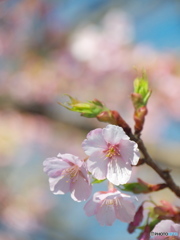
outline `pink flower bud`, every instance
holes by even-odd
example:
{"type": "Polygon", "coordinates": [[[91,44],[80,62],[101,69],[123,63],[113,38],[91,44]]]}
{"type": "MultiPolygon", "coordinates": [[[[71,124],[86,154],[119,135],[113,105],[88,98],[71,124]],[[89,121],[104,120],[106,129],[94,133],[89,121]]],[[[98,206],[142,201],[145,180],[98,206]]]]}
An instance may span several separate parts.
{"type": "Polygon", "coordinates": [[[150,229],[149,225],[146,225],[143,232],[139,235],[138,240],[149,240],[150,234],[150,229]]]}
{"type": "Polygon", "coordinates": [[[143,218],[143,205],[141,205],[136,212],[135,217],[134,215],[134,220],[129,224],[128,228],[128,232],[130,233],[134,232],[135,228],[142,222],[143,218]]]}

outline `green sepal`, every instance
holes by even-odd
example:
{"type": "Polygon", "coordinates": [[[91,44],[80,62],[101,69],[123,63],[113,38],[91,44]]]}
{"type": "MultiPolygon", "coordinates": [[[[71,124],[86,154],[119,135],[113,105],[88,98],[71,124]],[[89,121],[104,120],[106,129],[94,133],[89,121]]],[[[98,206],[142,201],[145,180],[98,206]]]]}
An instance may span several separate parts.
{"type": "Polygon", "coordinates": [[[77,112],[81,113],[82,116],[90,118],[96,117],[99,114],[104,111],[106,111],[108,110],[100,101],[96,99],[92,101],[85,102],[81,102],[78,100],[74,98],[69,95],[65,94],[70,98],[70,101],[63,104],[59,102],[60,105],[71,111],[77,112]]]}
{"type": "Polygon", "coordinates": [[[104,182],[106,179],[101,180],[95,179],[90,183],[92,184],[96,184],[104,182]]]}
{"type": "Polygon", "coordinates": [[[148,186],[145,185],[141,183],[136,182],[134,183],[130,183],[124,184],[122,188],[120,186],[119,188],[124,191],[132,192],[137,194],[144,193],[148,193],[149,191],[149,190],[148,186]]]}
{"type": "Polygon", "coordinates": [[[162,220],[160,220],[156,218],[157,219],[155,219],[149,223],[150,229],[152,230],[155,226],[157,224],[161,221],[162,220]]]}
{"type": "Polygon", "coordinates": [[[152,91],[149,89],[149,85],[147,76],[145,71],[142,72],[142,77],[138,78],[137,77],[134,81],[134,93],[137,94],[139,94],[135,97],[134,102],[136,102],[136,106],[138,103],[138,108],[144,106],[146,106],[149,98],[151,94],[152,91]],[[137,97],[138,95],[140,96],[138,97],[137,97]]]}

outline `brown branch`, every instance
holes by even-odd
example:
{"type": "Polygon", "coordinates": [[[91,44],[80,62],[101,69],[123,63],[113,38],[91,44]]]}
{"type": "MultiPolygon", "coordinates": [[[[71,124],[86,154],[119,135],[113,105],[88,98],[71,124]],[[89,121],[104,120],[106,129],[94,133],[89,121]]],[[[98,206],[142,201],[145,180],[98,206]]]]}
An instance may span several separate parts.
{"type": "Polygon", "coordinates": [[[136,165],[132,165],[130,166],[136,167],[144,164],[145,163],[145,159],[144,158],[140,158],[137,164],[136,165]]]}
{"type": "Polygon", "coordinates": [[[170,174],[170,171],[161,169],[155,162],[151,157],[148,152],[142,140],[143,139],[138,138],[134,135],[131,132],[129,135],[130,139],[136,142],[137,143],[140,150],[144,156],[144,160],[146,164],[150,166],[166,183],[169,189],[171,189],[171,191],[175,193],[176,196],[180,197],[180,187],[176,185],[170,174]]]}
{"type": "MultiPolygon", "coordinates": [[[[144,162],[145,163],[151,167],[166,183],[168,187],[172,191],[176,194],[176,196],[180,197],[180,187],[176,185],[172,178],[170,174],[170,171],[166,170],[162,170],[155,162],[151,157],[148,152],[141,138],[140,137],[140,133],[133,135],[130,127],[129,126],[120,115],[119,113],[115,111],[111,111],[113,116],[116,121],[116,124],[124,129],[124,130],[131,140],[135,141],[137,143],[140,150],[144,156],[144,162]]],[[[143,162],[142,160],[140,160],[140,164],[144,163],[143,162]]]]}

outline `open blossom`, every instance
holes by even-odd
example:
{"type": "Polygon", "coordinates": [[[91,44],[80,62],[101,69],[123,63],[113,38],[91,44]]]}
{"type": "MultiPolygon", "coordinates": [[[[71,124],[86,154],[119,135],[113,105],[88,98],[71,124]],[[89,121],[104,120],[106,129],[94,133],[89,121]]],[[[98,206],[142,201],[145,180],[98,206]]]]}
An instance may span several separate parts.
{"type": "Polygon", "coordinates": [[[73,200],[78,201],[80,201],[87,200],[91,193],[92,187],[90,183],[89,176],[86,169],[85,162],[81,161],[78,157],[70,154],[58,154],[58,156],[53,158],[49,158],[45,160],[43,164],[45,173],[49,176],[50,190],[55,194],[63,194],[69,192],[71,192],[71,196],[73,200]]]}
{"type": "Polygon", "coordinates": [[[137,165],[139,158],[139,151],[136,143],[130,140],[121,127],[109,124],[103,129],[99,128],[91,131],[87,136],[87,139],[83,140],[82,146],[85,152],[89,157],[87,161],[87,165],[88,169],[92,174],[96,178],[100,180],[106,178],[112,183],[116,185],[123,184],[127,183],[130,178],[132,170],[131,165],[137,165]]]}
{"type": "Polygon", "coordinates": [[[122,193],[119,191],[114,189],[113,191],[102,192],[96,192],[93,197],[93,198],[88,201],[84,207],[84,209],[88,217],[89,216],[96,215],[97,220],[102,226],[107,225],[107,226],[111,226],[116,219],[119,219],[120,221],[129,223],[133,220],[136,210],[134,203],[135,202],[136,198],[122,193]]]}
{"type": "Polygon", "coordinates": [[[153,237],[153,240],[180,240],[180,224],[175,223],[171,220],[163,220],[161,221],[156,225],[152,231],[153,232],[160,233],[164,232],[162,233],[168,233],[172,232],[176,234],[176,236],[163,236],[157,235],[153,237]]]}

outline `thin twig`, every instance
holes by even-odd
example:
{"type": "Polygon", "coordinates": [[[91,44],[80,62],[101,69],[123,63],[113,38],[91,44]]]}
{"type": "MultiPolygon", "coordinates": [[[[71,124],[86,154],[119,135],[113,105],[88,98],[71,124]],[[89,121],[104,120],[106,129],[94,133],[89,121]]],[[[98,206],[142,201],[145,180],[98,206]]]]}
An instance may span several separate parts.
{"type": "Polygon", "coordinates": [[[169,188],[173,192],[177,195],[176,196],[180,197],[180,187],[176,185],[174,181],[171,176],[170,171],[164,170],[159,167],[152,158],[149,154],[141,138],[136,138],[136,136],[131,133],[129,135],[130,139],[136,142],[137,143],[140,150],[144,156],[144,160],[146,164],[150,166],[166,183],[169,188]]]}

